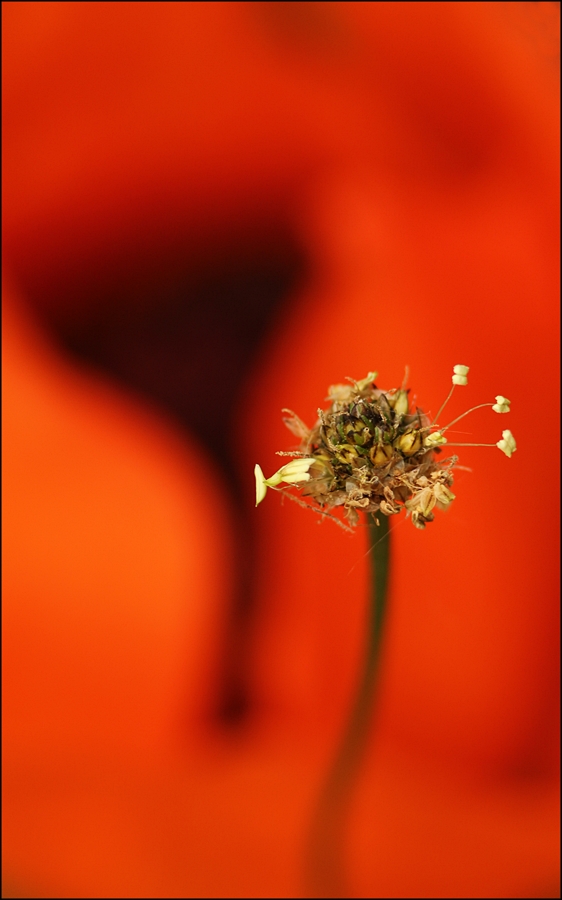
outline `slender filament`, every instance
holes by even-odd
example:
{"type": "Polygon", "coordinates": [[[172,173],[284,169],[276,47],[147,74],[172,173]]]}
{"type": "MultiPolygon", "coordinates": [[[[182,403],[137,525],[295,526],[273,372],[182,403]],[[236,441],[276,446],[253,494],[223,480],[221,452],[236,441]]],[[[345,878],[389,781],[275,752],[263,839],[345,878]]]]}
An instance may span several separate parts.
{"type": "Polygon", "coordinates": [[[446,398],[435,417],[433,418],[432,425],[436,422],[450,400],[454,390],[456,384],[453,384],[446,398]]]}
{"type": "Polygon", "coordinates": [[[460,415],[443,428],[439,429],[440,433],[442,434],[451,427],[467,415],[472,412],[478,409],[494,405],[491,402],[478,405],[468,410],[460,415]]]}

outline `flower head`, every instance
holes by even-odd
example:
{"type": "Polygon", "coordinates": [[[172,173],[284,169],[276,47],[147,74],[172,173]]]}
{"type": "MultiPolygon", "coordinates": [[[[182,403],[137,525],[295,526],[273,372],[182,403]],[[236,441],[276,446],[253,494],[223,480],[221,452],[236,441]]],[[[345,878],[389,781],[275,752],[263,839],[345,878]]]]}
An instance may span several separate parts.
{"type": "Polygon", "coordinates": [[[323,514],[333,517],[333,511],[342,508],[350,525],[358,522],[360,510],[373,514],[394,515],[405,507],[411,511],[414,523],[422,529],[433,517],[432,510],[436,505],[442,508],[454,498],[448,487],[452,482],[451,470],[455,457],[439,462],[437,445],[447,441],[437,433],[427,444],[431,427],[429,420],[420,409],[411,408],[405,388],[383,391],[374,382],[377,373],[371,372],[365,378],[357,381],[349,379],[349,385],[334,385],[329,390],[330,408],[318,411],[319,417],[314,427],[309,430],[295,414],[285,420],[289,428],[301,438],[300,457],[293,460],[267,480],[256,465],[256,499],[258,504],[264,497],[268,486],[278,486],[282,480],[288,484],[302,484],[302,496],[323,514]]]}
{"type": "MultiPolygon", "coordinates": [[[[495,411],[509,412],[509,401],[500,395],[496,395],[496,404],[486,403],[465,412],[444,427],[440,427],[419,408],[411,407],[404,384],[400,389],[380,390],[375,383],[376,372],[371,372],[363,379],[330,386],[328,395],[331,405],[327,410],[319,409],[317,423],[310,430],[292,411],[283,421],[301,442],[293,460],[283,466],[267,480],[258,464],[255,468],[256,482],[256,506],[264,499],[268,487],[277,487],[283,482],[288,485],[302,485],[301,494],[308,502],[289,494],[292,498],[343,524],[333,513],[341,507],[350,525],[358,524],[360,510],[376,517],[379,513],[388,516],[406,509],[416,527],[421,528],[433,520],[433,509],[446,509],[455,497],[451,490],[456,456],[441,457],[442,446],[452,446],[443,433],[453,424],[480,406],[493,406],[495,411]]],[[[453,369],[453,385],[438,414],[442,413],[457,385],[466,385],[469,367],[457,364],[453,369]]],[[[509,456],[515,451],[515,442],[510,431],[504,431],[502,440],[496,444],[509,456]]]]}

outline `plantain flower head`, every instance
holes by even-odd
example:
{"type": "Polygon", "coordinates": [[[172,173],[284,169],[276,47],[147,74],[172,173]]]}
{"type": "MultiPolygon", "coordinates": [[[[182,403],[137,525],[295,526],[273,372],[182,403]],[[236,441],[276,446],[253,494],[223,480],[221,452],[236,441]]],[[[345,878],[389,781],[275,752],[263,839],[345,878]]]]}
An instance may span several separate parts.
{"type": "Polygon", "coordinates": [[[256,488],[256,506],[263,500],[269,487],[281,490],[298,503],[336,521],[345,528],[356,525],[361,511],[374,517],[395,515],[405,509],[415,526],[422,529],[433,520],[435,509],[446,509],[456,497],[450,489],[457,460],[456,455],[442,456],[443,450],[455,446],[498,446],[509,458],[517,447],[511,431],[505,431],[497,444],[451,444],[443,432],[474,410],[491,406],[495,412],[509,413],[510,401],[501,395],[496,396],[496,403],[483,403],[463,413],[443,427],[437,424],[457,385],[467,385],[468,366],[454,365],[450,392],[433,420],[411,402],[404,383],[401,388],[382,390],[375,384],[376,372],[370,372],[361,380],[348,379],[349,383],[332,385],[328,390],[329,409],[318,409],[318,420],[311,430],[294,412],[286,410],[285,424],[300,441],[298,449],[281,454],[295,457],[266,480],[259,464],[255,466],[256,488]],[[300,496],[291,493],[282,485],[298,486],[300,496]],[[346,523],[337,515],[343,511],[346,523]]]}

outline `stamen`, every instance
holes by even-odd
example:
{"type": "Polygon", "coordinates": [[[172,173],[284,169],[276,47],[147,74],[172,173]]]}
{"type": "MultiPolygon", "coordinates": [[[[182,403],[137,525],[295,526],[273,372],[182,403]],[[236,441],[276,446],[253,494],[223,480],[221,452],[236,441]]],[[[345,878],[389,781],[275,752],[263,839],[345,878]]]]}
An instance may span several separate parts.
{"type": "Polygon", "coordinates": [[[462,365],[455,365],[453,368],[452,387],[446,399],[431,423],[432,425],[436,422],[451,398],[456,385],[467,386],[467,375],[470,367],[462,365]]]}
{"type": "Polygon", "coordinates": [[[453,372],[452,381],[454,385],[467,385],[467,377],[469,370],[469,366],[459,365],[455,365],[453,368],[453,372]]]}
{"type": "Polygon", "coordinates": [[[491,447],[496,447],[502,451],[509,459],[517,448],[516,441],[510,430],[504,430],[502,433],[502,439],[494,444],[482,443],[460,443],[448,444],[448,446],[468,446],[491,447]]]}
{"type": "Polygon", "coordinates": [[[449,401],[454,391],[455,385],[453,384],[448,395],[442,405],[437,414],[433,419],[431,424],[433,425],[438,419],[441,414],[449,401]]]}

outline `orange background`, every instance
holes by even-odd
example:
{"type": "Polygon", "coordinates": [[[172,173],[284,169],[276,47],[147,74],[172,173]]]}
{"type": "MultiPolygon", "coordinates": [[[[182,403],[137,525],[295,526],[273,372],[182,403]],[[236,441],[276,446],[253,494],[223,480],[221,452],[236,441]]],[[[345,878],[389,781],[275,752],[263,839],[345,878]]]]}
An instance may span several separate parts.
{"type": "MultiPolygon", "coordinates": [[[[495,442],[508,426],[519,443],[511,461],[492,449],[463,449],[454,505],[421,533],[402,518],[393,522],[393,566],[380,704],[347,829],[346,856],[352,896],[556,896],[558,877],[558,473],[551,454],[558,445],[558,187],[557,4],[467,3],[4,3],[3,13],[4,87],[4,251],[8,280],[4,310],[4,865],[7,896],[300,896],[307,830],[313,805],[349,706],[361,656],[367,577],[364,534],[349,535],[273,495],[254,511],[252,469],[258,460],[268,475],[279,463],[274,451],[292,447],[279,410],[289,406],[311,425],[329,384],[377,369],[383,388],[400,385],[405,364],[419,405],[435,412],[445,397],[453,363],[470,365],[469,385],[451,400],[450,417],[501,392],[513,401],[509,421],[482,410],[461,425],[474,441],[495,442]],[[160,303],[141,290],[144,259],[213,270],[226,248],[234,257],[261,234],[290,233],[307,258],[306,273],[276,307],[258,343],[239,343],[248,367],[238,380],[229,376],[221,317],[189,373],[188,388],[203,397],[219,386],[235,414],[222,457],[212,455],[197,428],[180,427],[163,407],[62,349],[60,336],[101,321],[110,330],[160,303]],[[249,707],[235,730],[216,714],[224,640],[240,644],[249,707]],[[254,605],[241,633],[230,632],[243,533],[253,548],[254,605]],[[91,285],[118,284],[114,297],[91,285]]],[[[222,414],[214,399],[207,416],[222,414]]]]}

